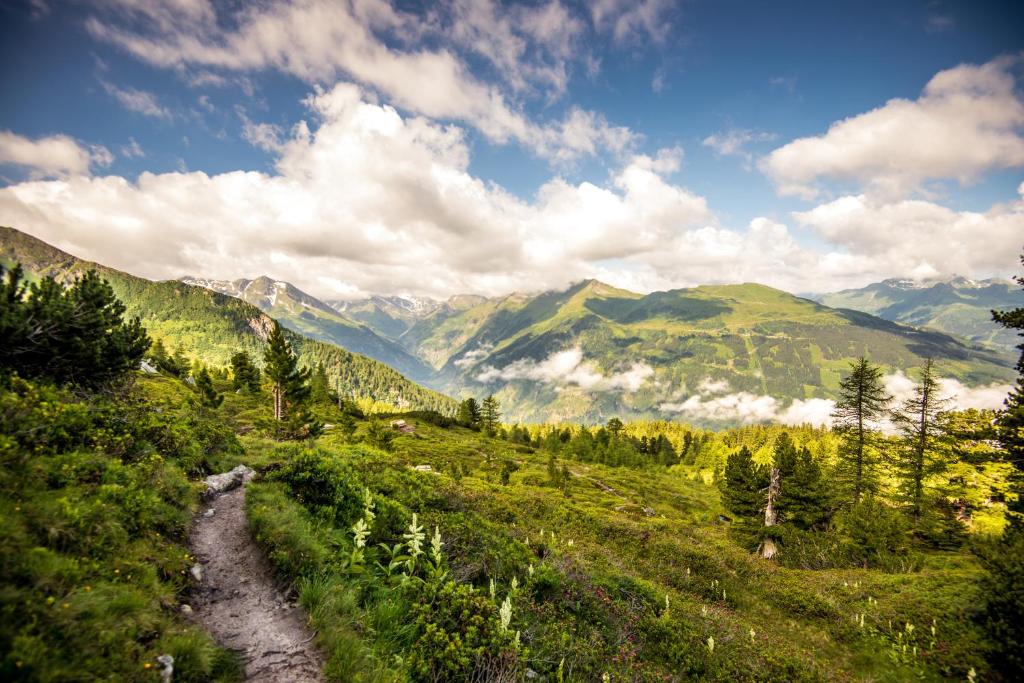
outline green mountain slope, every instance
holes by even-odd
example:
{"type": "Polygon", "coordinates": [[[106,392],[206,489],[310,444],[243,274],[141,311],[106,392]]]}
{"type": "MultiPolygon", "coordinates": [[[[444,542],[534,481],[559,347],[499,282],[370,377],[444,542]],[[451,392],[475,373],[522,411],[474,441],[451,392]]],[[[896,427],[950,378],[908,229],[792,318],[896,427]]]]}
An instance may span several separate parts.
{"type": "Polygon", "coordinates": [[[701,392],[701,386],[715,381],[718,395],[739,392],[782,399],[834,398],[840,376],[851,360],[863,353],[889,370],[912,368],[931,356],[940,362],[941,373],[971,384],[1010,380],[1012,359],[1008,355],[972,348],[943,333],[917,330],[855,311],[838,310],[758,284],[710,286],[641,295],[589,280],[564,291],[531,296],[517,295],[491,300],[441,320],[425,319],[406,332],[402,342],[440,368],[437,387],[478,395],[495,390],[512,418],[534,420],[602,420],[614,415],[674,416],[678,403],[701,392]]]}
{"type": "MultiPolygon", "coordinates": [[[[174,281],[154,282],[100,265],[82,261],[39,240],[11,228],[0,227],[0,261],[6,265],[19,261],[30,275],[38,278],[50,275],[64,281],[90,269],[95,269],[110,282],[116,294],[126,304],[128,316],[138,316],[154,339],[162,339],[170,349],[181,347],[190,356],[215,365],[226,365],[232,354],[239,350],[247,350],[261,362],[264,341],[272,323],[271,318],[258,308],[241,300],[200,287],[174,281]]],[[[323,362],[331,381],[344,393],[410,407],[449,410],[453,404],[451,399],[414,383],[387,365],[328,343],[290,332],[291,341],[304,364],[311,365],[323,362]]]]}
{"type": "Polygon", "coordinates": [[[422,381],[430,377],[431,369],[396,343],[380,336],[367,326],[351,319],[320,300],[300,290],[289,283],[279,281],[263,276],[253,280],[243,279],[233,281],[213,280],[191,277],[181,278],[184,283],[198,286],[241,299],[256,306],[287,327],[308,337],[337,345],[349,351],[364,355],[387,364],[413,380],[422,381]]]}
{"type": "Polygon", "coordinates": [[[1010,351],[1019,343],[1016,334],[991,322],[991,309],[1002,310],[1024,305],[1024,293],[1009,281],[997,280],[973,281],[959,276],[946,281],[923,285],[905,280],[890,279],[861,288],[817,295],[813,298],[828,306],[858,310],[889,320],[919,327],[937,330],[998,349],[1010,351]]]}

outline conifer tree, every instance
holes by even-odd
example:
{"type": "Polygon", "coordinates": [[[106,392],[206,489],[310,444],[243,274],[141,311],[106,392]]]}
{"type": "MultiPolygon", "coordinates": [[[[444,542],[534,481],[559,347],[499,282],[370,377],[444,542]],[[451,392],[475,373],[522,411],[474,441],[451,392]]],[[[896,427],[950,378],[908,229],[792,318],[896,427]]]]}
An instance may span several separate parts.
{"type": "Polygon", "coordinates": [[[456,419],[459,424],[466,427],[475,429],[479,426],[481,419],[481,415],[479,407],[476,401],[473,397],[469,397],[460,403],[456,419]]]}
{"type": "MultiPolygon", "coordinates": [[[[1005,401],[996,421],[999,441],[1014,469],[1009,484],[1011,494],[1007,507],[1007,525],[1000,542],[984,557],[989,573],[984,583],[982,594],[988,599],[982,618],[994,650],[991,660],[1005,680],[1024,680],[1024,594],[1021,589],[1024,584],[1024,342],[1016,347],[1022,351],[1016,366],[1018,373],[1016,385],[1005,401]]],[[[1024,337],[1024,306],[1005,312],[993,311],[993,319],[1004,327],[1017,330],[1019,336],[1024,337]]],[[[1024,289],[1024,276],[1014,278],[1024,289]]],[[[1020,260],[1024,266],[1024,254],[1020,260]]]]}
{"type": "Polygon", "coordinates": [[[253,362],[249,354],[244,351],[239,351],[232,355],[230,361],[233,377],[232,387],[237,390],[244,390],[254,393],[258,393],[260,389],[260,370],[253,362]]]}
{"type": "Polygon", "coordinates": [[[838,479],[850,489],[855,505],[865,493],[873,491],[876,485],[876,469],[878,457],[873,444],[876,436],[872,426],[884,415],[892,398],[882,386],[882,369],[862,357],[852,363],[850,374],[841,380],[838,400],[833,413],[834,429],[842,436],[837,473],[838,479]]]}
{"type": "Polygon", "coordinates": [[[334,398],[331,393],[329,379],[322,361],[317,364],[315,371],[312,372],[309,383],[310,387],[310,395],[312,402],[320,404],[334,404],[334,398]]]}
{"type": "Polygon", "coordinates": [[[206,368],[202,366],[195,374],[195,387],[200,399],[200,405],[205,408],[215,409],[220,406],[224,398],[222,394],[218,393],[214,387],[210,374],[206,368]]]}
{"type": "Polygon", "coordinates": [[[486,397],[482,403],[480,413],[480,421],[487,434],[493,436],[500,425],[500,402],[491,394],[486,397]]]}
{"type": "Polygon", "coordinates": [[[901,480],[900,492],[914,522],[920,522],[925,502],[925,482],[928,477],[940,473],[944,468],[945,462],[936,451],[936,441],[941,435],[942,426],[937,417],[949,402],[940,396],[940,390],[932,359],[928,358],[920,371],[920,376],[911,396],[904,401],[900,407],[893,411],[892,418],[902,437],[902,442],[896,461],[901,480]]]}
{"type": "Polygon", "coordinates": [[[749,449],[744,445],[740,450],[733,453],[728,457],[723,478],[720,483],[723,503],[728,510],[737,517],[751,520],[759,516],[764,506],[764,495],[763,490],[768,484],[767,474],[754,461],[749,449]]]}
{"type": "Polygon", "coordinates": [[[775,447],[775,467],[779,469],[780,477],[780,494],[776,504],[780,523],[789,524],[803,530],[822,528],[827,524],[831,513],[831,497],[824,483],[820,467],[806,447],[797,448],[785,431],[777,441],[775,447]]]}
{"type": "Polygon", "coordinates": [[[307,406],[310,394],[308,383],[311,374],[308,368],[298,368],[298,360],[289,343],[280,324],[275,321],[269,337],[264,355],[265,373],[272,386],[274,421],[283,422],[287,420],[288,424],[281,432],[287,436],[312,435],[319,431],[320,425],[310,416],[307,406]]]}
{"type": "Polygon", "coordinates": [[[94,389],[106,386],[136,369],[151,343],[138,319],[124,320],[125,306],[116,297],[111,286],[94,271],[88,271],[66,288],[50,277],[26,287],[21,266],[15,266],[8,274],[0,266],[0,331],[3,335],[0,347],[0,368],[14,369],[23,377],[46,377],[59,382],[94,389]]]}

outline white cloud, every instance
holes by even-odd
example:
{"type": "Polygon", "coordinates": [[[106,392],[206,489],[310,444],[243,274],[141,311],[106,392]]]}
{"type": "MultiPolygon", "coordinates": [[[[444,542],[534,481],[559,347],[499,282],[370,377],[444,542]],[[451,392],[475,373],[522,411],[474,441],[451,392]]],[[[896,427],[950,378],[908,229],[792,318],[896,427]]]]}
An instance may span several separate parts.
{"type": "Polygon", "coordinates": [[[314,83],[328,82],[345,75],[377,90],[397,106],[434,119],[460,121],[472,125],[495,143],[517,142],[538,155],[560,161],[601,151],[605,143],[615,152],[636,137],[626,129],[610,125],[597,114],[572,109],[562,121],[533,122],[498,85],[483,83],[454,50],[457,46],[486,57],[509,79],[514,92],[535,84],[545,93],[557,95],[564,91],[568,76],[568,61],[579,56],[575,41],[582,27],[559,2],[501,12],[492,4],[452,0],[448,17],[439,11],[421,16],[400,11],[387,4],[368,0],[296,0],[267,4],[249,4],[229,15],[204,0],[181,0],[179,8],[145,0],[111,0],[121,12],[91,17],[85,26],[94,37],[115,44],[147,63],[188,73],[189,69],[241,71],[275,69],[314,83]]]}
{"type": "MultiPolygon", "coordinates": [[[[267,274],[329,299],[351,291],[387,294],[405,292],[442,297],[471,291],[491,295],[556,288],[590,276],[639,292],[694,284],[757,281],[792,291],[826,291],[913,272],[919,263],[910,249],[878,252],[856,240],[886,213],[817,210],[797,215],[800,225],[817,230],[836,245],[834,252],[800,245],[784,224],[765,218],[754,219],[744,231],[719,226],[705,199],[666,177],[680,169],[684,152],[677,147],[624,159],[605,183],[571,183],[557,177],[544,184],[532,201],[525,201],[469,173],[469,151],[463,129],[401,114],[372,100],[355,85],[341,84],[306,99],[313,121],[299,121],[290,132],[249,130],[250,139],[273,150],[275,172],[187,173],[142,174],[135,182],[115,177],[24,183],[0,189],[0,209],[5,221],[83,257],[151,278],[172,278],[188,273],[228,279],[267,274]]],[[[1013,272],[1018,247],[1009,243],[1020,231],[1021,201],[964,216],[929,204],[941,213],[931,229],[918,233],[902,213],[882,225],[880,241],[906,229],[920,245],[920,256],[966,273],[991,265],[994,275],[1013,272]],[[947,243],[964,247],[940,260],[939,248],[947,243]],[[943,210],[956,219],[951,235],[943,210]]],[[[100,151],[90,152],[67,137],[55,146],[63,155],[23,148],[16,158],[44,164],[50,175],[76,175],[105,161],[100,151]]]]}
{"type": "Polygon", "coordinates": [[[797,139],[777,149],[761,159],[759,166],[776,184],[780,193],[814,198],[820,191],[824,179],[854,183],[891,198],[919,189],[929,180],[954,179],[964,184],[974,181],[985,171],[1024,166],[1024,100],[1016,86],[1012,70],[1021,59],[1004,57],[979,66],[964,64],[938,73],[930,80],[917,100],[897,98],[871,111],[834,123],[824,135],[797,139]]]}
{"type": "Polygon", "coordinates": [[[1024,193],[1015,201],[997,205],[985,212],[956,211],[928,201],[912,200],[884,203],[865,195],[842,197],[809,210],[793,214],[798,224],[812,229],[831,243],[845,249],[852,256],[847,259],[851,273],[861,268],[877,274],[890,273],[919,278],[978,273],[1005,274],[1012,270],[1014,258],[1024,244],[1024,193]]]}
{"type": "Polygon", "coordinates": [[[613,391],[636,392],[655,372],[647,363],[635,363],[625,370],[607,375],[603,373],[593,361],[584,360],[582,350],[578,347],[566,350],[553,353],[543,360],[520,359],[502,368],[486,367],[475,378],[482,383],[507,382],[518,380],[527,380],[554,385],[559,388],[575,386],[586,392],[597,391],[613,391]]]}
{"type": "Polygon", "coordinates": [[[159,104],[155,95],[147,91],[136,89],[131,87],[121,88],[106,81],[101,81],[104,90],[128,110],[154,118],[169,120],[173,117],[169,109],[159,104]]]}
{"type": "Polygon", "coordinates": [[[623,45],[636,45],[648,40],[660,43],[666,39],[671,29],[670,15],[674,6],[671,0],[595,0],[591,5],[591,15],[596,28],[611,35],[616,43],[623,45]]]}
{"type": "Polygon", "coordinates": [[[686,418],[705,421],[749,424],[768,421],[794,425],[804,424],[829,425],[834,402],[826,399],[796,399],[784,407],[779,399],[766,395],[759,395],[744,391],[727,393],[731,387],[728,381],[706,378],[699,383],[696,393],[682,401],[662,403],[659,408],[662,412],[678,413],[686,418]]]}
{"type": "MultiPolygon", "coordinates": [[[[970,388],[954,378],[939,378],[938,383],[938,400],[947,401],[947,408],[959,410],[974,409],[997,409],[1001,407],[1008,394],[1013,388],[1011,384],[997,383],[970,388]]],[[[901,371],[897,371],[884,377],[883,382],[886,391],[893,396],[893,407],[898,406],[908,399],[912,398],[916,380],[901,371]]]]}
{"type": "MultiPolygon", "coordinates": [[[[698,386],[697,392],[684,400],[662,403],[659,410],[679,414],[690,419],[709,421],[749,424],[763,422],[773,422],[792,425],[809,424],[820,426],[830,426],[835,403],[832,399],[796,399],[783,406],[784,401],[775,397],[743,391],[728,393],[730,387],[727,381],[705,378],[698,386]]],[[[954,410],[999,408],[1012,386],[995,383],[986,386],[968,387],[954,378],[939,378],[940,398],[948,400],[947,409],[954,410]]],[[[883,377],[883,386],[894,398],[891,406],[895,407],[913,394],[914,381],[900,370],[883,377]]],[[[893,432],[892,426],[886,423],[881,426],[884,431],[893,432]]]]}
{"type": "Polygon", "coordinates": [[[21,136],[9,131],[0,131],[0,164],[8,164],[28,169],[32,177],[57,177],[88,174],[91,166],[109,166],[113,160],[113,156],[108,149],[100,145],[94,145],[86,148],[67,135],[57,135],[33,139],[21,136]]]}
{"type": "Polygon", "coordinates": [[[145,152],[134,137],[130,137],[128,145],[123,145],[120,149],[122,156],[129,158],[141,158],[146,156],[145,152]]]}
{"type": "Polygon", "coordinates": [[[484,344],[476,348],[463,354],[460,358],[454,361],[454,365],[459,368],[463,368],[470,367],[489,355],[492,345],[488,344],[484,344]]]}

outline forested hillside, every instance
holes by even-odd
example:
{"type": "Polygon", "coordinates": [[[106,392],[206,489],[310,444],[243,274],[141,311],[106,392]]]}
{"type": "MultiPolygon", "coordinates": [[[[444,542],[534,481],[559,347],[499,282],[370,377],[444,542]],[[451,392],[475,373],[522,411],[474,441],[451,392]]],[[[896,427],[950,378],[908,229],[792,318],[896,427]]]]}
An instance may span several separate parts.
{"type": "Polygon", "coordinates": [[[925,283],[895,279],[887,280],[861,288],[816,295],[815,299],[831,307],[859,310],[889,320],[919,327],[932,329],[995,348],[1010,351],[1019,343],[1013,333],[993,323],[990,310],[1004,310],[1024,305],[1024,294],[1009,281],[1001,280],[976,281],[958,277],[939,282],[925,283]]]}
{"type": "Polygon", "coordinates": [[[204,287],[214,291],[241,299],[259,308],[269,316],[302,335],[339,346],[347,350],[382,362],[415,381],[422,382],[430,377],[431,369],[396,343],[378,335],[367,326],[348,317],[319,300],[287,283],[260,277],[252,280],[221,281],[187,277],[181,280],[187,284],[204,287]]]}
{"type": "MultiPolygon", "coordinates": [[[[9,265],[19,261],[30,276],[38,278],[50,275],[63,282],[94,269],[110,282],[116,294],[125,304],[128,315],[139,317],[153,339],[161,340],[169,351],[180,350],[189,357],[217,366],[227,366],[234,352],[245,351],[259,359],[272,322],[270,317],[251,304],[204,288],[174,281],[154,282],[99,265],[85,262],[11,228],[0,228],[0,264],[9,265]]],[[[290,333],[289,338],[294,344],[303,364],[312,368],[322,363],[332,386],[345,394],[404,407],[450,410],[454,404],[446,397],[412,382],[387,365],[321,341],[290,333]]]]}
{"type": "MultiPolygon", "coordinates": [[[[1012,378],[1012,356],[975,349],[942,333],[916,330],[855,311],[834,309],[757,284],[710,286],[640,295],[590,280],[563,291],[532,296],[516,295],[489,300],[455,314],[427,316],[402,336],[403,344],[440,368],[435,385],[450,392],[497,393],[518,419],[581,419],[599,421],[616,414],[671,417],[684,398],[698,395],[702,382],[720,383],[725,393],[740,392],[783,399],[835,398],[840,372],[854,358],[866,354],[889,371],[910,369],[929,356],[941,362],[942,373],[973,385],[1012,378]]],[[[683,419],[702,419],[701,415],[682,415],[683,419]]]]}

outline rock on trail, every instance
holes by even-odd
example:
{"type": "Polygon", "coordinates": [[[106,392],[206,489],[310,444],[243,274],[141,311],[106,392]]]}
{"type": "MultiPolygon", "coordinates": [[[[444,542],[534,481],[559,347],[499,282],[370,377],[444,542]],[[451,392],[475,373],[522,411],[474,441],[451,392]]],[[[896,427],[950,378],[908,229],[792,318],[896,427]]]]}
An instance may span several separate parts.
{"type": "Polygon", "coordinates": [[[198,515],[191,536],[191,546],[201,568],[193,597],[193,617],[223,646],[240,652],[244,658],[246,681],[264,683],[283,681],[299,683],[320,683],[323,660],[312,641],[314,634],[307,629],[305,614],[287,600],[275,585],[270,565],[251,537],[244,509],[245,483],[252,477],[251,470],[237,468],[231,472],[209,478],[206,504],[215,513],[198,515]]]}

